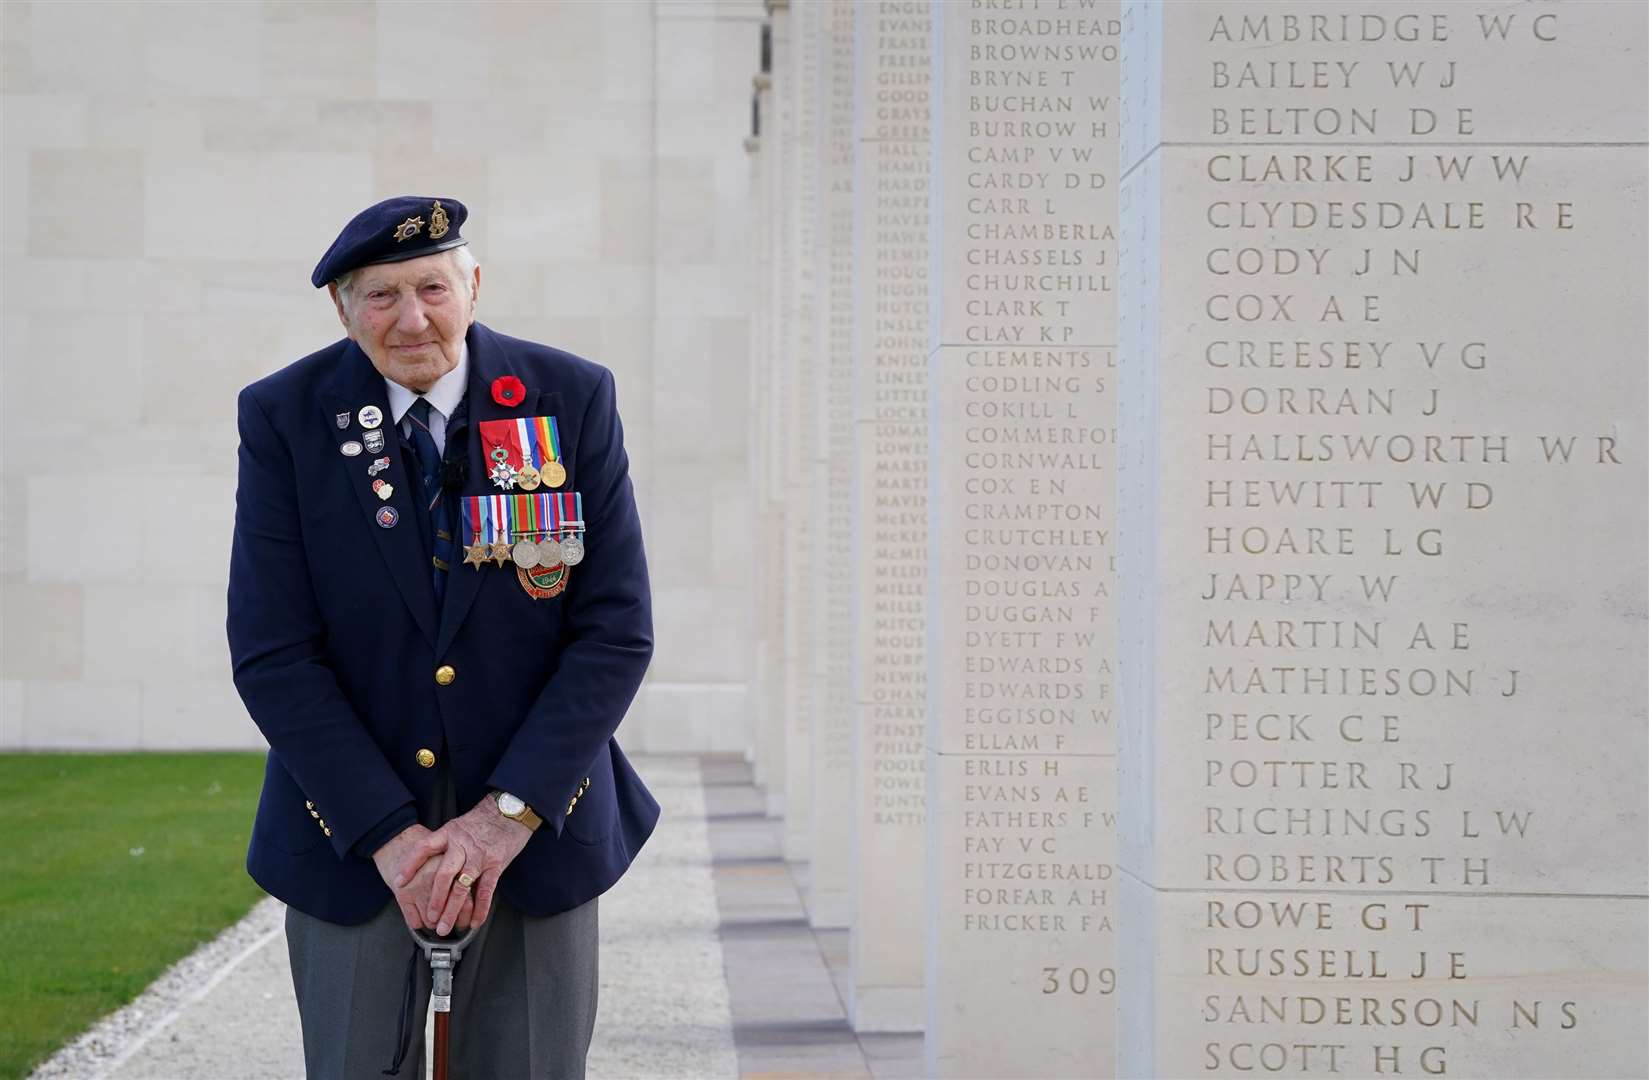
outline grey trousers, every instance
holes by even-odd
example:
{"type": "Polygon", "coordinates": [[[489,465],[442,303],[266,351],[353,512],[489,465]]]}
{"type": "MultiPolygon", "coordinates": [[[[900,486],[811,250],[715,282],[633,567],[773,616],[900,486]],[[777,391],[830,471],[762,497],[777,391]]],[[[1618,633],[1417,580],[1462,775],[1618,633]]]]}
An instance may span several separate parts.
{"type": "MultiPolygon", "coordinates": [[[[452,1005],[450,1063],[453,1080],[582,1080],[594,1028],[598,991],[598,900],[553,916],[527,917],[496,894],[493,911],[457,964],[452,1005]]],[[[340,926],[288,908],[285,923],[294,987],[302,1025],[308,1080],[377,1080],[399,1052],[397,1036],[410,957],[415,947],[396,904],[359,926],[340,926]]],[[[423,1080],[425,1019],[432,985],[429,966],[420,950],[416,961],[410,1047],[397,1075],[404,1080],[423,1080]]],[[[452,788],[444,769],[437,782],[438,809],[425,824],[432,828],[455,813],[452,788]]]]}
{"type": "MultiPolygon", "coordinates": [[[[525,916],[501,899],[456,968],[452,1010],[450,1060],[454,1080],[583,1078],[595,1020],[598,984],[598,920],[596,899],[560,915],[538,918],[525,916]]],[[[308,1080],[377,1080],[398,1052],[397,1027],[413,944],[397,907],[391,903],[368,923],[351,927],[332,924],[288,907],[286,929],[294,986],[302,1023],[308,1080]]],[[[410,1049],[397,1074],[404,1080],[424,1078],[424,1032],[430,982],[428,963],[418,954],[410,1049]]]]}

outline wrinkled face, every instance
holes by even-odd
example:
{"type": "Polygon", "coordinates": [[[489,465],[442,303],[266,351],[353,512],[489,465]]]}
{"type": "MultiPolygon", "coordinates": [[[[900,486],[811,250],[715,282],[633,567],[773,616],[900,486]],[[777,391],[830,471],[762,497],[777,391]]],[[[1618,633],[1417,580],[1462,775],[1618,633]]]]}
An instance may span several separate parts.
{"type": "Polygon", "coordinates": [[[481,275],[478,265],[468,275],[460,270],[451,252],[441,252],[405,261],[368,266],[357,271],[342,295],[335,284],[328,287],[348,337],[358,344],[381,375],[419,393],[427,391],[439,378],[456,367],[467,331],[474,319],[481,275]]]}

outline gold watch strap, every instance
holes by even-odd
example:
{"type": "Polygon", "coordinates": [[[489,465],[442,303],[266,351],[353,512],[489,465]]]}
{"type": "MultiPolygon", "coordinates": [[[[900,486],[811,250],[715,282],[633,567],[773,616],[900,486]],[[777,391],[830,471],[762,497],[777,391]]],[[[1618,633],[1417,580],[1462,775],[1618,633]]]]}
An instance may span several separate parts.
{"type": "Polygon", "coordinates": [[[503,792],[495,792],[494,801],[501,815],[526,825],[530,830],[535,831],[542,825],[542,818],[528,805],[522,800],[524,809],[517,815],[506,814],[498,802],[498,797],[503,792]]]}

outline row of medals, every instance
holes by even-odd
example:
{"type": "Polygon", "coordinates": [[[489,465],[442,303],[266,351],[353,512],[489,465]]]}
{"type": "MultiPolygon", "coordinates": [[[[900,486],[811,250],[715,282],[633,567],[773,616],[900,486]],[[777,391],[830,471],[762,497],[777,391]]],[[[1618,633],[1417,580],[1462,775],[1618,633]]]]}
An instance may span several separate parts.
{"type": "MultiPolygon", "coordinates": [[[[585,554],[584,542],[576,534],[558,538],[544,533],[540,539],[523,538],[507,546],[510,559],[520,568],[551,567],[563,564],[569,567],[581,563],[585,554]]],[[[508,464],[508,452],[500,447],[492,451],[493,467],[489,474],[495,485],[506,491],[515,486],[524,491],[534,491],[542,484],[550,488],[560,487],[566,480],[565,467],[558,461],[545,462],[541,469],[527,464],[516,470],[508,464]]],[[[483,556],[503,565],[501,557],[506,544],[491,545],[489,553],[483,556]]],[[[490,546],[478,543],[466,549],[466,562],[473,551],[479,552],[490,546]]]]}
{"type": "Polygon", "coordinates": [[[577,535],[568,535],[558,538],[544,533],[541,539],[521,538],[512,543],[502,542],[491,544],[480,542],[465,547],[465,562],[479,569],[482,562],[492,561],[501,567],[508,560],[524,570],[542,566],[547,568],[563,564],[570,567],[583,561],[586,551],[584,543],[577,535]]]}
{"type": "Polygon", "coordinates": [[[584,542],[576,535],[566,535],[559,540],[551,536],[540,540],[523,539],[516,541],[511,547],[511,557],[517,566],[528,569],[538,566],[551,567],[560,564],[568,566],[576,565],[582,561],[585,555],[584,542]]]}

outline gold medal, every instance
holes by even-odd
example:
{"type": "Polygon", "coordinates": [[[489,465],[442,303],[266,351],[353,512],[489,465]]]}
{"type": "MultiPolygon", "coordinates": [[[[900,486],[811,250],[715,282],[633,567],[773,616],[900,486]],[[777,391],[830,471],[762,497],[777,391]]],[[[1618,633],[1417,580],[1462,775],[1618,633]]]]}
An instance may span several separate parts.
{"type": "Polygon", "coordinates": [[[532,491],[540,486],[541,473],[531,465],[526,465],[516,472],[515,482],[517,486],[524,491],[532,491]]]}
{"type": "Polygon", "coordinates": [[[552,488],[557,488],[566,482],[566,470],[559,461],[552,461],[545,463],[540,472],[540,476],[544,484],[552,488]]]}
{"type": "Polygon", "coordinates": [[[511,561],[511,545],[504,542],[496,542],[491,545],[489,557],[497,566],[502,567],[511,561]]]}

